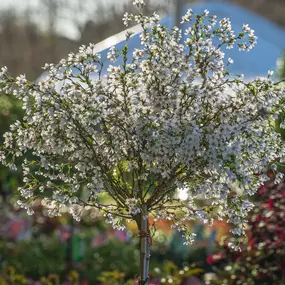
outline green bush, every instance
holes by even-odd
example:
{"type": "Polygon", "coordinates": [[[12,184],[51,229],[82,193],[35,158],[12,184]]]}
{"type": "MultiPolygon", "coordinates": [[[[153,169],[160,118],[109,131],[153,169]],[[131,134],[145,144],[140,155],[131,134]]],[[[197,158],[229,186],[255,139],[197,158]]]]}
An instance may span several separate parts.
{"type": "Polygon", "coordinates": [[[138,247],[136,242],[128,243],[122,243],[115,240],[111,240],[106,244],[100,247],[86,250],[86,254],[83,263],[84,261],[83,275],[89,279],[91,283],[96,281],[101,274],[101,272],[108,272],[116,270],[120,272],[124,272],[126,279],[132,278],[137,275],[137,271],[139,267],[139,252],[138,247]]]}
{"type": "Polygon", "coordinates": [[[61,243],[59,243],[56,237],[39,237],[41,238],[32,239],[20,242],[16,245],[12,243],[7,244],[7,242],[0,244],[0,249],[2,262],[1,262],[0,266],[13,266],[16,270],[16,271],[29,277],[34,279],[38,279],[42,276],[47,275],[51,273],[56,274],[60,274],[64,271],[65,267],[65,255],[64,248],[61,243]]]}

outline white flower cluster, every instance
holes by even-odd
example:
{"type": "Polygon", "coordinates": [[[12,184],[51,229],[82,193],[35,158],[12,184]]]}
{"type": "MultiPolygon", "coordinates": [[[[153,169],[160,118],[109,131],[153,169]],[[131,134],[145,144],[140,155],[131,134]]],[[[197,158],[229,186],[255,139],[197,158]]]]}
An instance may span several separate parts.
{"type": "Polygon", "coordinates": [[[182,17],[181,25],[182,24],[186,22],[190,22],[192,14],[193,14],[193,10],[192,9],[188,9],[186,14],[183,16],[182,17]]]}
{"type": "Polygon", "coordinates": [[[231,249],[235,251],[241,251],[241,247],[238,245],[234,243],[230,242],[229,244],[228,242],[228,247],[231,249]]]}
{"type": "Polygon", "coordinates": [[[130,214],[134,216],[135,216],[141,212],[141,210],[139,204],[139,200],[135,198],[128,198],[130,199],[126,199],[125,203],[128,208],[129,214],[130,214]]]}
{"type": "MultiPolygon", "coordinates": [[[[23,76],[12,78],[4,67],[0,74],[0,85],[5,93],[12,93],[23,101],[25,117],[11,126],[0,152],[0,158],[3,164],[15,169],[21,157],[26,157],[21,164],[24,171],[24,185],[20,189],[23,199],[22,206],[28,209],[36,197],[47,197],[51,215],[57,215],[64,204],[78,220],[83,206],[95,207],[105,212],[108,220],[116,227],[122,227],[122,219],[132,219],[141,214],[141,205],[147,205],[148,212],[156,218],[169,218],[179,228],[186,220],[199,219],[210,224],[216,219],[226,219],[236,225],[233,233],[241,235],[246,214],[253,207],[247,200],[247,195],[253,195],[264,180],[259,174],[275,159],[284,157],[284,150],[280,135],[274,131],[272,122],[281,111],[285,91],[273,82],[270,77],[256,79],[247,83],[230,75],[226,68],[234,60],[226,59],[222,47],[232,48],[236,45],[242,50],[249,50],[255,45],[256,39],[252,30],[246,24],[238,35],[234,35],[229,18],[224,18],[218,24],[215,16],[206,11],[201,15],[196,15],[190,9],[182,20],[186,26],[186,41],[181,43],[181,31],[177,28],[170,29],[158,23],[159,19],[157,14],[147,17],[141,14],[125,14],[124,22],[135,21],[142,25],[141,48],[134,50],[130,57],[127,43],[122,50],[111,48],[108,58],[112,63],[119,57],[123,58],[124,64],[110,66],[104,76],[100,55],[94,52],[94,45],[82,46],[77,54],[72,53],[57,65],[49,64],[44,67],[50,75],[46,81],[31,83],[23,76]],[[187,199],[176,198],[175,193],[182,186],[188,190],[187,199]]],[[[143,1],[135,1],[135,5],[143,5],[143,1]]],[[[193,241],[193,235],[189,235],[188,241],[193,241]]]]}
{"type": "Polygon", "coordinates": [[[109,62],[114,62],[116,61],[118,57],[117,50],[115,47],[116,46],[112,46],[110,49],[110,50],[107,55],[107,58],[111,61],[109,62]]]}
{"type": "Polygon", "coordinates": [[[146,5],[144,1],[145,0],[135,0],[133,3],[133,5],[135,5],[139,7],[142,6],[146,5]]]}

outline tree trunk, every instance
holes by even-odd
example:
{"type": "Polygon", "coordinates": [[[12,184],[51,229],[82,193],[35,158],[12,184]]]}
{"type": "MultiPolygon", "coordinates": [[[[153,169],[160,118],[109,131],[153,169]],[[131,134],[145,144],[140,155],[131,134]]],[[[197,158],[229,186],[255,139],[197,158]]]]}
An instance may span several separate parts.
{"type": "Polygon", "coordinates": [[[140,243],[140,274],[139,285],[147,285],[148,283],[149,272],[150,250],[150,238],[149,227],[148,212],[147,205],[142,205],[143,212],[138,215],[137,223],[139,231],[140,243]]]}

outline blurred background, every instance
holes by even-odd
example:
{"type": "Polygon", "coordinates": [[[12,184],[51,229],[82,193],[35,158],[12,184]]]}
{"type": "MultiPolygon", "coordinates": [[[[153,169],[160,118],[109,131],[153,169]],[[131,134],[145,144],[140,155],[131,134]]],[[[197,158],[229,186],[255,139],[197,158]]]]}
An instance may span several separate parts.
{"type": "MultiPolygon", "coordinates": [[[[17,188],[21,183],[21,174],[16,172],[10,173],[7,169],[0,167],[0,285],[29,284],[33,285],[68,284],[78,285],[97,284],[112,285],[135,284],[139,265],[139,254],[137,233],[133,224],[129,223],[124,231],[114,230],[104,223],[104,218],[95,210],[87,210],[81,223],[77,223],[65,214],[59,218],[48,218],[41,204],[36,207],[36,214],[31,217],[17,207],[17,188]]],[[[211,229],[199,223],[188,225],[197,235],[196,242],[190,247],[183,245],[183,241],[179,233],[171,229],[169,222],[161,221],[153,226],[153,237],[150,284],[195,285],[204,284],[285,285],[285,243],[284,239],[285,209],[284,185],[277,186],[268,186],[261,188],[256,199],[257,209],[249,216],[248,238],[249,242],[242,253],[231,253],[227,246],[227,241],[224,237],[230,229],[224,222],[216,223],[211,229]]],[[[121,19],[125,11],[131,12],[135,10],[130,0],[0,0],[0,66],[7,66],[13,75],[25,73],[30,80],[36,80],[42,73],[41,67],[47,62],[56,63],[70,52],[76,52],[81,44],[95,43],[102,50],[120,42],[122,38],[121,32],[126,29],[121,19]]],[[[174,19],[188,7],[199,13],[206,9],[220,17],[232,17],[234,28],[241,28],[242,24],[250,22],[259,38],[259,45],[256,51],[245,56],[234,53],[230,55],[237,63],[234,72],[243,73],[249,78],[266,74],[269,68],[275,71],[277,81],[285,76],[284,60],[282,55],[285,48],[285,0],[174,1],[174,0],[149,0],[145,10],[147,14],[157,11],[168,24],[178,22],[174,19]]],[[[21,103],[5,94],[0,94],[0,144],[4,132],[8,130],[9,124],[22,116],[21,103]]],[[[277,122],[277,131],[281,130],[277,122]]]]}

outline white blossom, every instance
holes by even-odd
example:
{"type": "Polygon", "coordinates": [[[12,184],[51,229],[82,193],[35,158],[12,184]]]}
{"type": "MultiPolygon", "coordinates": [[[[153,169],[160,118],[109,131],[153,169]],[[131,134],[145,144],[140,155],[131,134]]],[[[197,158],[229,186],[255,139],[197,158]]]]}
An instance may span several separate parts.
{"type": "Polygon", "coordinates": [[[241,247],[240,246],[233,243],[228,243],[228,247],[234,250],[235,251],[241,251],[241,247]]]}
{"type": "Polygon", "coordinates": [[[183,16],[182,17],[182,21],[181,22],[182,24],[186,22],[189,22],[191,19],[192,13],[193,15],[193,10],[192,9],[188,9],[186,14],[183,16]]]}
{"type": "Polygon", "coordinates": [[[234,62],[234,60],[230,58],[228,58],[228,64],[233,64],[234,62]]]}
{"type": "Polygon", "coordinates": [[[134,198],[128,198],[130,199],[126,199],[126,206],[127,206],[129,210],[128,210],[130,214],[134,215],[134,216],[141,212],[139,205],[139,200],[134,198]]]}
{"type": "Polygon", "coordinates": [[[144,6],[145,4],[144,0],[135,0],[133,3],[133,5],[140,6],[144,6]]]}
{"type": "MultiPolygon", "coordinates": [[[[272,122],[280,113],[280,106],[283,106],[284,89],[272,81],[271,76],[264,78],[256,78],[250,82],[244,82],[241,76],[234,76],[228,72],[227,67],[234,60],[227,58],[222,46],[248,51],[256,44],[256,37],[247,24],[243,26],[242,31],[235,33],[228,18],[219,21],[207,11],[200,15],[196,15],[190,9],[182,19],[186,36],[185,43],[181,42],[181,31],[177,28],[169,29],[159,23],[159,16],[155,13],[148,17],[140,13],[123,15],[125,24],[134,21],[142,26],[141,46],[131,52],[127,44],[122,50],[112,47],[107,56],[110,62],[105,73],[100,54],[96,54],[94,44],[81,46],[78,53],[71,53],[57,64],[46,64],[44,68],[48,74],[47,80],[31,83],[23,76],[13,78],[4,67],[0,71],[0,82],[2,91],[12,94],[22,100],[25,115],[22,121],[15,122],[4,136],[4,142],[0,152],[0,161],[13,170],[22,160],[23,186],[19,188],[22,199],[18,204],[30,212],[35,198],[44,198],[43,203],[50,216],[59,216],[65,207],[79,221],[86,208],[96,208],[105,213],[106,220],[115,227],[122,229],[124,220],[134,220],[141,215],[145,215],[141,207],[147,205],[148,214],[156,219],[169,219],[185,238],[187,243],[194,241],[194,235],[187,230],[186,221],[197,219],[210,225],[216,220],[224,219],[235,225],[232,233],[243,235],[247,214],[253,206],[248,197],[256,192],[258,188],[267,178],[265,174],[258,176],[277,159],[284,160],[284,150],[281,136],[274,131],[272,122]],[[123,59],[123,65],[112,65],[117,58],[123,59]],[[183,197],[176,194],[179,188],[186,191],[183,197]]],[[[135,1],[135,5],[142,6],[144,1],[135,1]]],[[[284,179],[278,174],[277,180],[284,179]]]]}
{"type": "Polygon", "coordinates": [[[116,50],[115,46],[113,46],[110,48],[110,52],[108,52],[107,57],[111,62],[115,62],[118,56],[117,53],[117,48],[116,50]]]}

